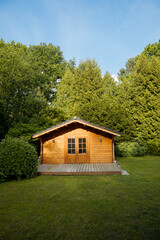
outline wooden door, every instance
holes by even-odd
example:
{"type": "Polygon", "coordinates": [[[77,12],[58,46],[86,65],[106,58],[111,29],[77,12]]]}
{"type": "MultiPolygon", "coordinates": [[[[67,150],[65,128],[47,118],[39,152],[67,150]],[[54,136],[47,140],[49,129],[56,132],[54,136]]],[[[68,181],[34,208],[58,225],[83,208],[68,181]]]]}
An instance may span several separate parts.
{"type": "Polygon", "coordinates": [[[76,163],[87,163],[88,161],[88,144],[87,137],[78,137],[77,140],[77,156],[76,163]]]}
{"type": "Polygon", "coordinates": [[[65,163],[88,163],[89,161],[89,148],[88,137],[86,136],[78,137],[80,136],[68,136],[65,141],[65,147],[66,151],[65,156],[65,163]]]}
{"type": "Polygon", "coordinates": [[[66,149],[66,161],[64,162],[69,163],[76,163],[76,141],[75,137],[69,137],[65,140],[67,140],[66,143],[67,144],[66,149]]]}

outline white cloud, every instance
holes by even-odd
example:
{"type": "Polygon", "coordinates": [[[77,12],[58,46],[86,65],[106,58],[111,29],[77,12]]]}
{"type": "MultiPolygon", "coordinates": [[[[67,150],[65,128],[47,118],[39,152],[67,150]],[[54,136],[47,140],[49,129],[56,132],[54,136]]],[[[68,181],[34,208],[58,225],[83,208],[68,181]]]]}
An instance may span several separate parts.
{"type": "Polygon", "coordinates": [[[117,83],[119,80],[118,81],[118,76],[116,74],[112,74],[111,77],[114,78],[114,79],[117,83]]]}

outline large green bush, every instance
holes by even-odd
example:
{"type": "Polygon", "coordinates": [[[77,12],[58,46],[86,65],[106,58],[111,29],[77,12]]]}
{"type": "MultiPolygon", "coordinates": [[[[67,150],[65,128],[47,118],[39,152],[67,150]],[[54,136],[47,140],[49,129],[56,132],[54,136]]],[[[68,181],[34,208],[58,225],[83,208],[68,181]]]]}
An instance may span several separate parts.
{"type": "Polygon", "coordinates": [[[123,143],[119,143],[116,147],[116,155],[119,156],[127,157],[128,156],[144,156],[146,152],[146,147],[144,145],[137,142],[121,142],[123,143]]]}
{"type": "Polygon", "coordinates": [[[15,138],[8,138],[1,141],[0,146],[0,181],[4,181],[8,179],[14,179],[29,178],[35,176],[37,171],[37,159],[38,159],[36,151],[34,147],[32,146],[27,142],[21,139],[15,138]]]}

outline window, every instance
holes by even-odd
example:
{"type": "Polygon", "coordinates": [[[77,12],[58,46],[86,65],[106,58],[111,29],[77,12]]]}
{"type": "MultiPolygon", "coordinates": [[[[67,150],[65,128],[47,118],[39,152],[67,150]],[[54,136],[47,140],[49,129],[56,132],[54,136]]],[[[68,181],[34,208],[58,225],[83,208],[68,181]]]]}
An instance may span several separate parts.
{"type": "Polygon", "coordinates": [[[68,154],[75,154],[75,139],[73,138],[68,138],[68,154]]]}
{"type": "Polygon", "coordinates": [[[80,138],[78,139],[79,149],[79,154],[87,153],[86,152],[86,138],[80,138]]]}

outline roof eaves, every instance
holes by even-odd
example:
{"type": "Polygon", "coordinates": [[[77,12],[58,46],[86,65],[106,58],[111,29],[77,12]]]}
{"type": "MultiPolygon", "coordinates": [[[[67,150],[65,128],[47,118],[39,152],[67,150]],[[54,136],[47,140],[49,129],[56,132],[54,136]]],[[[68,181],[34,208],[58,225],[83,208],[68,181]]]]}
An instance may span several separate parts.
{"type": "Polygon", "coordinates": [[[105,130],[112,133],[116,133],[115,134],[120,136],[122,134],[118,132],[105,127],[101,126],[97,124],[91,123],[87,121],[83,120],[79,118],[77,118],[79,121],[87,124],[91,126],[94,126],[95,128],[99,128],[103,130],[105,130]]]}
{"type": "Polygon", "coordinates": [[[53,130],[63,126],[64,125],[73,121],[74,119],[75,121],[75,117],[69,120],[67,120],[63,122],[58,124],[46,129],[36,133],[32,135],[32,138],[34,138],[44,135],[44,134],[49,132],[53,130]]]}
{"type": "Polygon", "coordinates": [[[114,135],[121,136],[121,134],[120,133],[115,131],[101,126],[96,124],[91,123],[87,121],[81,119],[75,116],[76,117],[74,117],[71,119],[63,122],[51,127],[41,131],[32,135],[32,138],[36,138],[48,133],[54,130],[64,126],[68,124],[66,123],[70,124],[75,121],[76,122],[77,122],[88,125],[88,126],[98,128],[101,130],[106,130],[104,131],[110,133],[114,135]]]}

